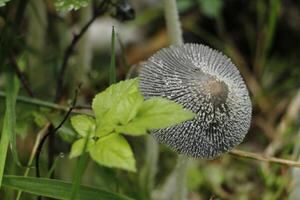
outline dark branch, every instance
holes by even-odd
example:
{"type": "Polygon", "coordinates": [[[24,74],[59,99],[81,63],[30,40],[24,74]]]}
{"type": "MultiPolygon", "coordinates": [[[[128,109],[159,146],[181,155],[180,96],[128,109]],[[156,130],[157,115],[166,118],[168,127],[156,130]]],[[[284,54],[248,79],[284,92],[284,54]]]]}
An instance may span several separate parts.
{"type": "MultiPolygon", "coordinates": [[[[65,116],[61,122],[58,126],[54,128],[51,124],[47,132],[41,140],[41,141],[37,149],[36,156],[36,160],[35,164],[36,168],[36,176],[39,177],[40,177],[40,171],[39,164],[40,156],[43,146],[45,142],[48,137],[55,134],[63,125],[69,117],[72,112],[72,111],[76,106],[77,97],[78,93],[78,88],[75,93],[74,99],[73,100],[72,105],[69,109],[65,116]]],[[[54,148],[53,146],[52,148],[54,148]]]]}
{"type": "Polygon", "coordinates": [[[24,74],[20,69],[17,63],[16,64],[16,60],[11,57],[10,60],[10,62],[16,74],[23,86],[26,91],[30,97],[34,97],[34,94],[24,74]]]}
{"type": "Polygon", "coordinates": [[[65,74],[68,64],[68,62],[70,58],[74,51],[75,47],[79,41],[86,32],[90,26],[95,20],[97,17],[101,15],[105,12],[108,5],[108,1],[104,0],[94,12],[92,17],[83,27],[78,34],[75,34],[70,44],[66,49],[64,55],[62,65],[60,69],[59,75],[57,79],[56,93],[55,96],[54,102],[59,102],[62,96],[63,87],[63,83],[65,74]]]}

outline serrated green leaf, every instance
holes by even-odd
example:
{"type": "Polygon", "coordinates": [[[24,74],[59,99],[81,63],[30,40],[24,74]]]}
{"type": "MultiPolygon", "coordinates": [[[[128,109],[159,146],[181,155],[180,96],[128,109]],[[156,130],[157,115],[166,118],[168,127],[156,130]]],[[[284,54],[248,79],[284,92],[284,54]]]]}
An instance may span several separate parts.
{"type": "MultiPolygon", "coordinates": [[[[54,179],[38,178],[29,177],[11,176],[4,176],[3,183],[4,187],[22,191],[41,196],[47,197],[64,200],[69,200],[71,192],[72,184],[64,181],[54,179]]],[[[127,197],[114,193],[109,192],[91,187],[83,186],[81,185],[78,190],[78,193],[75,199],[78,200],[129,200],[132,198],[127,197]]]]}
{"type": "Polygon", "coordinates": [[[0,7],[5,6],[7,2],[11,1],[9,0],[0,0],[0,7]]]}
{"type": "Polygon", "coordinates": [[[116,116],[117,119],[120,124],[124,125],[126,124],[136,116],[138,111],[144,100],[142,94],[141,96],[140,92],[136,92],[131,94],[130,94],[122,99],[119,104],[116,105],[109,114],[112,116],[112,115],[116,116]]]}
{"type": "Polygon", "coordinates": [[[114,133],[102,138],[100,138],[93,147],[89,151],[91,156],[98,164],[103,165],[108,167],[112,167],[124,169],[130,171],[136,171],[135,163],[135,159],[133,155],[133,153],[130,146],[124,137],[116,133],[114,133]]]}
{"type": "Polygon", "coordinates": [[[116,129],[117,132],[121,132],[130,135],[139,135],[146,134],[147,130],[152,129],[156,129],[165,128],[182,122],[193,118],[196,115],[191,111],[183,109],[181,105],[169,100],[160,97],[157,97],[147,100],[141,105],[136,117],[131,122],[126,125],[122,126],[118,126],[116,129]]]}
{"type": "Polygon", "coordinates": [[[111,132],[114,131],[117,124],[125,125],[136,116],[137,113],[139,108],[142,104],[143,102],[143,98],[139,91],[131,94],[129,94],[126,96],[118,103],[107,112],[102,118],[101,123],[98,128],[96,132],[96,135],[101,137],[106,135],[111,132]]]}
{"type": "Polygon", "coordinates": [[[55,0],[55,3],[54,3],[57,10],[63,12],[74,10],[77,10],[83,7],[85,7],[92,1],[90,0],[55,0]]]}
{"type": "Polygon", "coordinates": [[[99,93],[93,100],[92,107],[96,117],[97,125],[96,136],[105,136],[113,131],[117,124],[125,124],[135,117],[136,114],[139,107],[143,101],[143,98],[139,92],[138,87],[138,78],[118,82],[117,84],[112,85],[103,92],[99,93]]]}
{"type": "Polygon", "coordinates": [[[101,119],[110,109],[114,107],[118,104],[127,96],[133,93],[139,92],[138,91],[138,78],[134,78],[136,79],[131,79],[124,81],[120,81],[119,83],[115,84],[114,84],[109,87],[104,91],[96,95],[94,99],[93,98],[92,108],[95,114],[97,122],[99,121],[97,120],[101,121],[101,119]]]}
{"type": "Polygon", "coordinates": [[[147,124],[146,126],[145,123],[140,120],[134,120],[134,121],[126,125],[122,126],[117,126],[115,129],[117,133],[121,133],[133,136],[138,136],[146,134],[148,129],[150,129],[151,128],[147,128],[147,124]]]}
{"type": "MultiPolygon", "coordinates": [[[[86,138],[83,138],[76,140],[73,144],[71,148],[71,152],[70,153],[69,158],[73,158],[81,155],[83,151],[85,143],[86,138]]],[[[93,139],[89,139],[87,146],[86,152],[87,151],[95,145],[95,141],[93,139]]]]}
{"type": "Polygon", "coordinates": [[[87,136],[90,131],[90,136],[94,136],[95,131],[96,127],[96,124],[94,119],[93,118],[86,115],[76,115],[71,118],[71,123],[73,127],[76,131],[77,133],[83,137],[87,136]]]}

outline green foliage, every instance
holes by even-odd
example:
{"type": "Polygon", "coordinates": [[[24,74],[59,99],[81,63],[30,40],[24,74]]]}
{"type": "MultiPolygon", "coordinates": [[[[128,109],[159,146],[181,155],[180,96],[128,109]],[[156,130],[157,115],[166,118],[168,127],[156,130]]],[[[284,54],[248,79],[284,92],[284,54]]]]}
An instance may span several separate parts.
{"type": "Polygon", "coordinates": [[[99,139],[96,143],[90,150],[90,154],[93,159],[94,160],[98,163],[105,166],[110,167],[116,167],[130,171],[136,171],[135,164],[135,160],[131,149],[130,146],[126,140],[122,135],[115,133],[113,133],[105,137],[99,139]]]}
{"type": "MultiPolygon", "coordinates": [[[[41,196],[65,200],[69,199],[71,192],[71,183],[64,182],[59,180],[42,178],[23,177],[17,176],[5,176],[3,180],[3,185],[9,188],[19,190],[41,196]]],[[[98,199],[105,200],[129,200],[130,198],[116,194],[90,187],[84,186],[80,186],[78,193],[75,199],[80,200],[94,200],[98,199]]]]}
{"type": "Polygon", "coordinates": [[[9,0],[0,0],[0,7],[5,6],[7,2],[11,1],[9,0]]]}
{"type": "Polygon", "coordinates": [[[93,118],[85,115],[78,115],[71,118],[71,123],[74,128],[79,135],[83,137],[87,136],[90,133],[93,137],[95,130],[96,126],[95,121],[93,118]]]}
{"type": "Polygon", "coordinates": [[[3,176],[6,161],[7,151],[9,143],[10,141],[12,152],[12,154],[15,161],[18,165],[21,165],[18,156],[16,144],[16,134],[15,130],[16,118],[16,98],[18,93],[19,87],[18,83],[15,78],[14,72],[13,71],[9,69],[5,75],[6,75],[6,91],[7,95],[6,99],[6,103],[4,119],[0,144],[0,188],[3,176]]]}
{"type": "Polygon", "coordinates": [[[90,0],[55,0],[55,6],[58,11],[64,12],[73,10],[77,10],[83,7],[85,7],[92,1],[90,0]]]}
{"type": "Polygon", "coordinates": [[[207,16],[212,18],[216,18],[216,17],[220,16],[223,5],[223,1],[221,0],[198,0],[200,6],[203,13],[207,16]]]}
{"type": "Polygon", "coordinates": [[[147,130],[152,129],[158,129],[167,127],[185,121],[194,117],[194,113],[184,110],[181,105],[163,98],[156,97],[151,99],[147,100],[142,103],[134,120],[127,124],[123,126],[118,126],[116,130],[119,132],[125,133],[131,135],[139,135],[146,134],[147,130]]]}
{"type": "MultiPolygon", "coordinates": [[[[84,149],[85,142],[85,138],[82,138],[77,140],[73,143],[69,157],[72,158],[76,157],[81,155],[84,149]]],[[[88,145],[86,150],[88,151],[91,147],[95,145],[95,141],[91,139],[89,141],[88,139],[88,144],[86,145],[88,145]]]]}
{"type": "Polygon", "coordinates": [[[112,111],[111,110],[117,107],[123,99],[129,96],[134,93],[138,92],[138,80],[136,77],[135,79],[131,79],[126,81],[121,81],[117,84],[112,85],[103,92],[97,94],[93,100],[92,107],[96,117],[97,123],[101,123],[101,119],[103,122],[105,118],[108,114],[116,115],[116,113],[112,113],[112,111]]]}
{"type": "Polygon", "coordinates": [[[80,139],[73,143],[70,155],[70,158],[79,156],[83,151],[85,140],[89,134],[88,143],[86,150],[97,163],[109,167],[114,167],[124,169],[130,171],[136,171],[135,164],[135,160],[130,146],[124,137],[120,134],[122,133],[134,136],[146,134],[148,130],[153,129],[165,128],[193,118],[195,114],[190,111],[184,110],[182,106],[172,101],[158,97],[144,101],[143,97],[138,88],[138,83],[139,79],[135,78],[117,83],[112,85],[103,92],[97,94],[93,100],[92,106],[96,119],[83,115],[72,116],[71,123],[74,128],[81,137],[80,139]]]}

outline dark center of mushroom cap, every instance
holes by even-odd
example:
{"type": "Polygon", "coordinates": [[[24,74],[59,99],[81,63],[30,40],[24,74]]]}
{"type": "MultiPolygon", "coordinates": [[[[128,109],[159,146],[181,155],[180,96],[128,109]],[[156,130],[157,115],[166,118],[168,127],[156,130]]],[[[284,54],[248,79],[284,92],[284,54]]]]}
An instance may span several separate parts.
{"type": "Polygon", "coordinates": [[[228,94],[228,87],[223,81],[217,80],[214,76],[210,76],[204,86],[204,90],[209,94],[212,102],[214,106],[218,106],[224,103],[226,103],[226,101],[228,94]]]}

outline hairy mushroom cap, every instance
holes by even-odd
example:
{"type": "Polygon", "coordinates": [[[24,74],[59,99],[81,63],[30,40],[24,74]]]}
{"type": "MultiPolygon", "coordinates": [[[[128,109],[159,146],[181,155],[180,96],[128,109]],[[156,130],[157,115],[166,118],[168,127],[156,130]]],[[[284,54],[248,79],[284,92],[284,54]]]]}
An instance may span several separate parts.
{"type": "Polygon", "coordinates": [[[165,48],[150,57],[148,61],[143,63],[140,73],[140,90],[146,99],[156,96],[164,97],[174,101],[180,104],[185,108],[191,110],[197,114],[195,118],[177,125],[163,129],[153,130],[152,134],[159,142],[164,143],[177,152],[183,154],[190,156],[211,159],[223,153],[228,151],[240,143],[247,133],[250,126],[252,107],[247,88],[238,70],[228,57],[215,50],[203,45],[195,44],[184,44],[182,45],[176,45],[165,48]]]}

